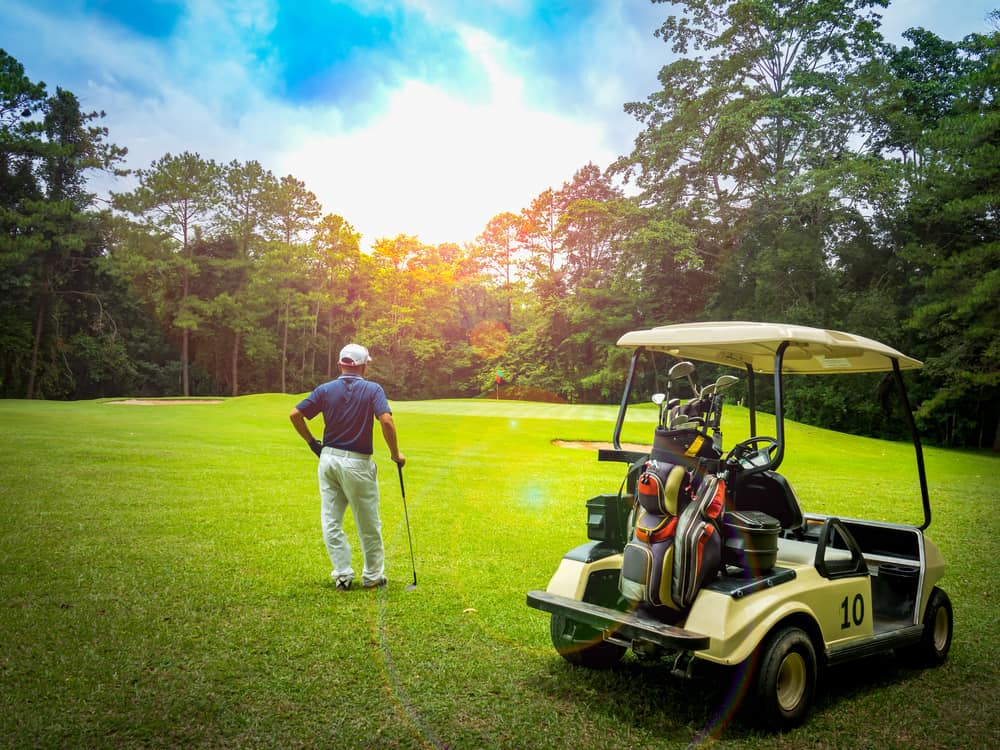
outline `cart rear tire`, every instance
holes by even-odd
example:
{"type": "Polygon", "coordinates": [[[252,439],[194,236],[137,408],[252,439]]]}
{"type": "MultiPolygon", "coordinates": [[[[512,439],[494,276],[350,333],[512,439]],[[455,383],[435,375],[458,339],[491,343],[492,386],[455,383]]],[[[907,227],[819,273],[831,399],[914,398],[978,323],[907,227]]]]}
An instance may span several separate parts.
{"type": "Polygon", "coordinates": [[[600,631],[563,615],[552,613],[550,623],[550,634],[553,645],[558,653],[569,663],[593,669],[608,669],[620,662],[626,651],[625,647],[604,640],[600,631]]]}
{"type": "Polygon", "coordinates": [[[938,587],[934,587],[928,600],[923,619],[924,628],[920,642],[915,645],[902,650],[901,654],[905,660],[917,666],[934,667],[943,664],[947,658],[952,639],[953,627],[953,613],[950,599],[946,593],[938,587]]]}
{"type": "Polygon", "coordinates": [[[814,701],[818,670],[814,644],[806,632],[796,626],[789,626],[773,631],[761,647],[745,710],[745,714],[751,722],[767,729],[782,731],[801,725],[805,721],[814,701]]]}

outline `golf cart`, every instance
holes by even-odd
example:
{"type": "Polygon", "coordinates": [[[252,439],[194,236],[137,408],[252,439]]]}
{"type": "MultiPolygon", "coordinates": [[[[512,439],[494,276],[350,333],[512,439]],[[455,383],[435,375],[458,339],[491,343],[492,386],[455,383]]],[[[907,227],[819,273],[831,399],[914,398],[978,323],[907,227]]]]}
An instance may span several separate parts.
{"type": "Polygon", "coordinates": [[[709,663],[743,671],[745,715],[753,722],[777,731],[797,726],[807,718],[822,668],[890,650],[924,666],[943,664],[951,644],[953,619],[950,599],[937,585],[945,566],[939,550],[925,535],[931,516],[921,447],[901,373],[922,363],[871,339],[845,333],[798,326],[740,322],[671,325],[626,333],[617,344],[634,350],[614,431],[613,448],[599,451],[598,460],[624,462],[628,467],[619,494],[600,495],[587,501],[588,542],[566,553],[546,589],[527,593],[528,606],[550,613],[551,640],[558,653],[573,664],[596,668],[613,667],[630,648],[637,658],[665,661],[677,675],[690,677],[709,663]],[[912,434],[923,507],[921,526],[805,513],[787,479],[778,472],[786,452],[782,383],[787,375],[892,372],[912,434]],[[666,354],[678,361],[668,373],[667,393],[653,395],[660,412],[649,452],[621,449],[621,435],[640,359],[651,353],[666,354]],[[694,380],[694,362],[732,368],[746,378],[750,436],[724,450],[720,426],[724,394],[739,378],[729,373],[700,389],[694,380]],[[773,375],[775,436],[757,433],[755,378],[773,375]],[[670,389],[686,379],[694,396],[682,404],[670,389]]]}

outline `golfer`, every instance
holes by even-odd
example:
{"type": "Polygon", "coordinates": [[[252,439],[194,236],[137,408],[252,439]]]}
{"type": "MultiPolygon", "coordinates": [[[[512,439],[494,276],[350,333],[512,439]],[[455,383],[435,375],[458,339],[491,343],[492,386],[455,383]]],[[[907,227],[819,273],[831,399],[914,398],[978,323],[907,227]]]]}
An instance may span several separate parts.
{"type": "Polygon", "coordinates": [[[291,410],[291,423],[319,458],[318,472],[323,536],[333,568],[331,575],[338,590],[348,591],[354,581],[351,548],[343,528],[346,509],[351,508],[358,531],[364,561],[362,584],[365,589],[386,586],[384,571],[384,550],[379,513],[379,494],[376,465],[372,457],[372,437],[374,420],[378,420],[393,461],[402,468],[406,458],[398,451],[396,430],[386,396],[381,386],[364,378],[367,365],[372,360],[366,348],[357,344],[349,344],[341,350],[339,360],[340,377],[319,386],[291,410]],[[320,413],[324,415],[323,441],[316,440],[305,422],[320,413]]]}

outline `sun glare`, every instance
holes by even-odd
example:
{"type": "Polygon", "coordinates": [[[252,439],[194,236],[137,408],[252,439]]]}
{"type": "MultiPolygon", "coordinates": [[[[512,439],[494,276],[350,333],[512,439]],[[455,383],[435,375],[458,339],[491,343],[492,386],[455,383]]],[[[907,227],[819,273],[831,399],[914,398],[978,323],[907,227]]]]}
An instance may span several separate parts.
{"type": "Polygon", "coordinates": [[[282,168],[301,177],[317,194],[327,211],[343,214],[363,234],[366,245],[381,237],[410,234],[432,244],[472,241],[496,213],[521,210],[544,189],[569,179],[586,154],[589,159],[602,149],[599,128],[534,110],[524,101],[522,79],[503,63],[501,46],[480,32],[464,35],[470,52],[485,69],[490,91],[466,100],[428,83],[410,80],[390,94],[383,112],[362,128],[348,132],[332,132],[339,118],[329,116],[326,129],[321,123],[303,123],[301,137],[288,146],[282,168]]]}

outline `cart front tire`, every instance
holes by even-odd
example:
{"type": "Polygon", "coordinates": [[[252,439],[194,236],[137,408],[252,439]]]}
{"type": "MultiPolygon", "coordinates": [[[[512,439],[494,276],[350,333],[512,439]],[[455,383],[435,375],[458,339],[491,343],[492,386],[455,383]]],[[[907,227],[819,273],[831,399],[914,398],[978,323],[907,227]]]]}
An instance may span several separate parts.
{"type": "Polygon", "coordinates": [[[951,645],[953,629],[953,613],[950,599],[946,593],[938,587],[934,587],[928,600],[922,622],[924,627],[920,642],[902,651],[905,660],[917,666],[934,667],[943,664],[947,658],[951,645]]]}
{"type": "Polygon", "coordinates": [[[550,633],[553,645],[558,653],[569,663],[593,669],[607,669],[616,665],[624,656],[626,649],[620,645],[605,641],[599,630],[559,614],[551,614],[550,633]]]}
{"type": "Polygon", "coordinates": [[[770,730],[782,731],[801,725],[805,720],[813,704],[817,680],[817,661],[814,644],[806,632],[797,627],[791,626],[775,630],[762,646],[745,713],[752,722],[770,730]]]}

